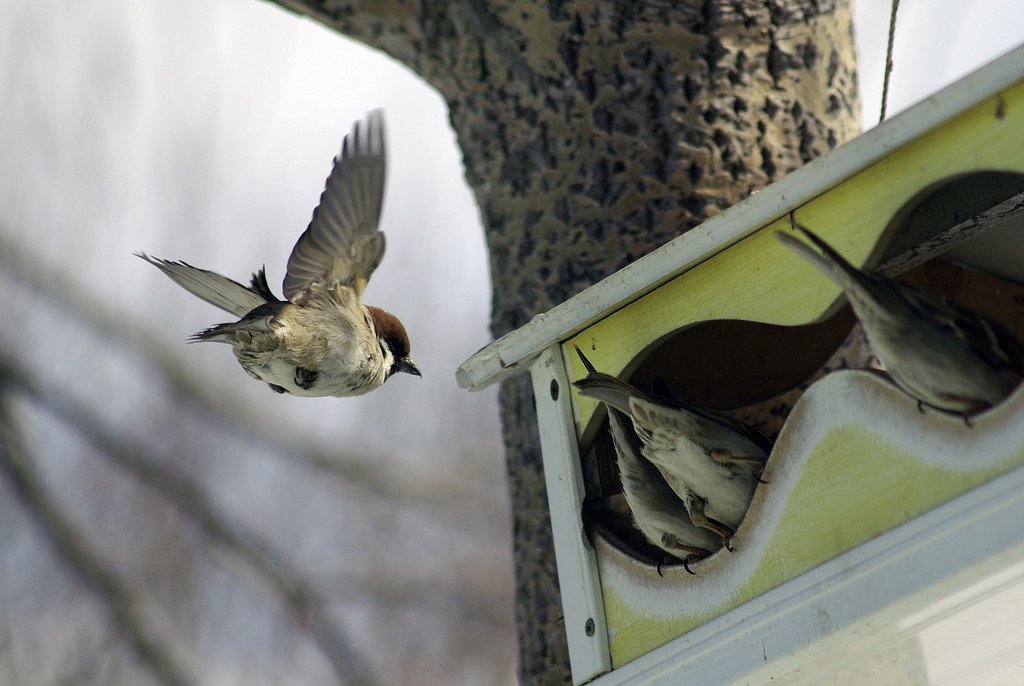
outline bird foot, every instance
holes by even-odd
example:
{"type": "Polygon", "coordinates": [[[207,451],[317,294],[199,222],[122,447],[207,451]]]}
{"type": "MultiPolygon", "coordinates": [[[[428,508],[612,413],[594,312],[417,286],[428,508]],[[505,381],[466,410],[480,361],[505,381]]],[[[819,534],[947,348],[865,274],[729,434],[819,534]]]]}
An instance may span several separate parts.
{"type": "MultiPolygon", "coordinates": [[[[685,546],[680,546],[683,551],[692,551],[684,557],[681,557],[682,565],[686,572],[691,575],[696,575],[689,565],[704,559],[710,556],[711,552],[700,548],[685,546]]],[[[664,557],[658,562],[656,567],[659,577],[664,577],[663,570],[665,563],[677,558],[673,555],[672,558],[664,557]]]]}
{"type": "Polygon", "coordinates": [[[727,525],[712,518],[707,517],[705,511],[705,500],[697,498],[690,503],[689,512],[690,518],[694,525],[709,529],[720,536],[723,542],[723,546],[730,552],[735,552],[731,545],[731,540],[734,534],[734,530],[727,525]]]}
{"type": "MultiPolygon", "coordinates": [[[[970,420],[970,415],[966,412],[954,412],[947,410],[944,411],[959,416],[963,421],[967,428],[973,428],[973,425],[970,420]]],[[[917,406],[919,411],[924,415],[926,406],[935,407],[928,404],[921,400],[917,400],[917,406]]],[[[938,408],[942,412],[942,408],[938,408]]],[[[985,407],[983,404],[981,407],[985,407]]]]}

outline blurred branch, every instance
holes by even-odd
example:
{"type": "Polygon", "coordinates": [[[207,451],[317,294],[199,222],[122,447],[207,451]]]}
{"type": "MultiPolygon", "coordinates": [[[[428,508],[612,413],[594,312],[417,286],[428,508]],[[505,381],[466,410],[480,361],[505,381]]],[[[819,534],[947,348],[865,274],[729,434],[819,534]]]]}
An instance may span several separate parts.
{"type": "MultiPolygon", "coordinates": [[[[30,515],[36,519],[54,550],[69,569],[73,571],[88,588],[100,598],[109,611],[115,625],[128,640],[136,656],[161,684],[169,686],[183,686],[190,683],[180,666],[176,664],[169,651],[150,635],[129,591],[88,545],[84,537],[60,511],[48,496],[20,442],[11,414],[6,393],[0,389],[0,469],[30,515]]],[[[5,385],[8,380],[0,369],[0,385],[5,385]]]]}
{"type": "MultiPolygon", "coordinates": [[[[376,457],[345,455],[333,450],[329,452],[320,449],[298,434],[279,423],[271,425],[256,418],[259,414],[246,410],[245,403],[236,399],[227,402],[220,388],[183,371],[181,363],[161,340],[149,334],[143,326],[133,323],[120,311],[89,294],[88,288],[76,283],[61,270],[48,266],[37,256],[24,249],[7,229],[0,228],[0,267],[35,293],[101,336],[125,348],[134,355],[152,364],[172,393],[187,399],[203,416],[217,421],[228,430],[259,441],[277,453],[315,470],[328,473],[348,486],[361,486],[371,493],[399,505],[413,506],[417,504],[448,506],[454,501],[469,503],[478,497],[472,486],[442,475],[419,473],[410,476],[378,466],[389,461],[376,457]]],[[[483,512],[486,508],[476,507],[476,511],[483,512]]]]}
{"type": "Polygon", "coordinates": [[[354,603],[364,602],[368,596],[389,606],[412,610],[419,609],[465,621],[484,624],[496,629],[513,630],[513,598],[506,587],[510,584],[494,584],[494,589],[484,586],[470,587],[461,580],[426,579],[422,580],[396,579],[389,575],[339,573],[322,582],[321,586],[329,589],[333,602],[345,602],[343,598],[335,598],[335,594],[343,594],[354,603]]]}
{"type": "Polygon", "coordinates": [[[0,357],[0,377],[8,386],[23,393],[36,404],[48,410],[74,429],[110,461],[161,495],[195,522],[206,536],[246,562],[268,582],[295,622],[307,632],[330,662],[341,683],[367,685],[376,683],[364,661],[347,636],[326,613],[326,604],[314,587],[301,578],[300,574],[243,527],[231,524],[216,509],[201,489],[192,482],[166,469],[150,457],[146,446],[109,429],[98,416],[58,392],[46,392],[27,375],[18,373],[6,358],[0,357]]]}

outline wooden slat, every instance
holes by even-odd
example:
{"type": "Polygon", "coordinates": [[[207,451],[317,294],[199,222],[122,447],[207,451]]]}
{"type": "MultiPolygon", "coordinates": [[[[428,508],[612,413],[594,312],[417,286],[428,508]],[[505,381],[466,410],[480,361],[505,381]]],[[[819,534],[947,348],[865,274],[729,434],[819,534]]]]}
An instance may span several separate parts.
{"type": "Polygon", "coordinates": [[[542,354],[532,373],[550,514],[571,668],[574,684],[586,682],[611,669],[602,593],[594,550],[586,538],[582,517],[582,505],[586,495],[576,441],[570,401],[570,389],[558,347],[553,346],[542,354]]]}

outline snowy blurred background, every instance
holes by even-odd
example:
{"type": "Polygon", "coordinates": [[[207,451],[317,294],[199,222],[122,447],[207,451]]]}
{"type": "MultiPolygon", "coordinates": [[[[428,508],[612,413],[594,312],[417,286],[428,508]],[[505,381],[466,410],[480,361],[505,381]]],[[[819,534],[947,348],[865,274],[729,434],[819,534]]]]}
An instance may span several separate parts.
{"type": "MultiPolygon", "coordinates": [[[[141,684],[155,681],[138,656],[153,641],[152,660],[204,684],[328,684],[340,672],[388,684],[504,684],[514,682],[514,627],[509,524],[495,390],[470,395],[456,388],[453,369],[486,341],[490,290],[483,236],[442,100],[413,74],[382,55],[260,0],[0,0],[0,287],[6,295],[4,324],[0,329],[0,425],[9,427],[6,443],[36,473],[41,488],[0,478],[0,684],[141,684]],[[303,399],[276,395],[244,374],[225,345],[184,345],[185,336],[224,319],[223,313],[189,295],[130,253],[138,250],[207,267],[242,280],[263,263],[276,290],[293,243],[306,225],[342,136],[354,120],[378,105],[388,112],[389,174],[383,221],[389,249],[366,298],[403,318],[424,378],[397,377],[370,396],[353,399],[303,399]],[[49,537],[62,534],[77,542],[58,554],[49,537]]],[[[900,110],[1024,40],[1024,5],[1017,0],[903,0],[888,111],[900,110]]],[[[877,121],[889,1],[861,0],[857,6],[865,128],[877,121]]]]}

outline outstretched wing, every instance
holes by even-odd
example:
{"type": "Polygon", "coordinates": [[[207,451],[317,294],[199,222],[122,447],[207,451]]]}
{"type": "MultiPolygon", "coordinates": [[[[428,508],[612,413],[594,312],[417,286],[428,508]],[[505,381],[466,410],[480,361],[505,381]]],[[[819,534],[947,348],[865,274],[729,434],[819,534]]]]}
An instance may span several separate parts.
{"type": "Polygon", "coordinates": [[[382,259],[385,246],[384,235],[378,230],[385,180],[385,144],[383,110],[370,111],[364,119],[356,122],[344,140],[309,226],[297,241],[289,259],[283,286],[285,297],[302,305],[311,287],[330,288],[337,285],[351,286],[360,297],[370,276],[382,259]]]}

